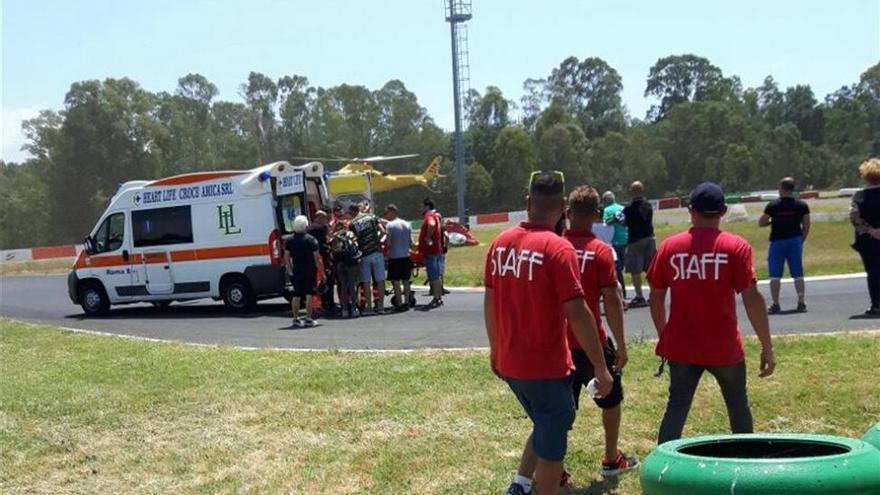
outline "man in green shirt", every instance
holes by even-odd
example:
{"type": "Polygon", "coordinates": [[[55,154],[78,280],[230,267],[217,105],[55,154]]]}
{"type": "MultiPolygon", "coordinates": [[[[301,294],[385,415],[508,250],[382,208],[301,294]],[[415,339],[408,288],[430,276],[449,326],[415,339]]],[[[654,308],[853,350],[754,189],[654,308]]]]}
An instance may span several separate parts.
{"type": "Polygon", "coordinates": [[[615,194],[611,191],[607,191],[603,194],[602,199],[604,208],[603,213],[603,223],[614,226],[614,235],[612,239],[612,244],[615,254],[615,266],[617,274],[617,278],[621,286],[623,298],[626,299],[626,292],[625,283],[623,275],[624,257],[628,240],[627,228],[623,212],[624,206],[616,202],[615,194]]]}

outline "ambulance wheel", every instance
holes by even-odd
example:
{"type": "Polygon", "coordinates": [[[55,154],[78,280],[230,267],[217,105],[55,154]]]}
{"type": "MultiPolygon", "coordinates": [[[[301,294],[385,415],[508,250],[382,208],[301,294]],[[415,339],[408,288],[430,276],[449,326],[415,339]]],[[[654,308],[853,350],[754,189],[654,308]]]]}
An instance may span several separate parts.
{"type": "Polygon", "coordinates": [[[247,279],[242,276],[228,276],[223,281],[221,285],[221,293],[224,303],[228,309],[237,312],[243,312],[251,310],[256,304],[256,297],[247,279]]]}
{"type": "Polygon", "coordinates": [[[109,299],[103,287],[99,282],[91,281],[86,281],[81,283],[78,292],[78,297],[82,308],[87,316],[99,316],[104,314],[109,310],[110,304],[109,299]]]}

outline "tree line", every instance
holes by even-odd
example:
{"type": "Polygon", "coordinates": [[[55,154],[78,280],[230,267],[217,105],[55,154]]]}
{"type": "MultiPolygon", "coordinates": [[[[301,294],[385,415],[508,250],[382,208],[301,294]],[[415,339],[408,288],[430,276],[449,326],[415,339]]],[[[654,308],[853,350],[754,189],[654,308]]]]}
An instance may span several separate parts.
{"type": "MultiPolygon", "coordinates": [[[[643,118],[631,116],[620,98],[624,82],[616,70],[600,58],[566,58],[544,78],[525,80],[520,101],[509,100],[496,86],[467,92],[465,99],[466,201],[471,213],[521,209],[529,172],[538,169],[563,170],[569,183],[587,183],[622,194],[633,179],[645,182],[652,197],[684,193],[701,180],[715,180],[730,192],[772,188],[780,177],[794,174],[802,187],[826,188],[857,184],[857,164],[869,156],[880,156],[880,63],[868,68],[856,81],[818,100],[808,84],[782,88],[769,75],[758,88],[743,88],[738,76],[727,76],[707,59],[693,55],[676,55],[660,59],[649,70],[644,93],[657,101],[643,118]]],[[[376,199],[380,206],[393,201],[412,217],[422,197],[432,195],[442,212],[453,215],[456,195],[450,133],[440,128],[403,82],[393,79],[377,90],[345,84],[328,88],[312,86],[306,77],[294,75],[274,79],[253,71],[240,87],[240,101],[219,101],[217,87],[200,74],[184,75],[173,92],[149,92],[129,78],[73,82],[59,111],[46,110],[22,125],[30,158],[22,164],[0,163],[0,248],[76,242],[86,234],[122,181],[148,179],[201,170],[243,169],[298,156],[336,157],[420,153],[420,159],[380,164],[379,168],[394,173],[420,173],[433,155],[447,156],[434,194],[414,187],[382,194],[376,199]]]]}

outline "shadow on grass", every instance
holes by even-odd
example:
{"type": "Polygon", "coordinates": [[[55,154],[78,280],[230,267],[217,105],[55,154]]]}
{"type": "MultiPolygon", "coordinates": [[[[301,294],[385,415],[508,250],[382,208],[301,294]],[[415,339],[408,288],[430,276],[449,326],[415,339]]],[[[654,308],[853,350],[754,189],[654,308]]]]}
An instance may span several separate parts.
{"type": "Polygon", "coordinates": [[[591,481],[590,484],[584,487],[574,487],[566,492],[560,491],[560,493],[569,493],[573,495],[607,495],[620,493],[617,490],[619,483],[619,478],[615,476],[591,481]]]}

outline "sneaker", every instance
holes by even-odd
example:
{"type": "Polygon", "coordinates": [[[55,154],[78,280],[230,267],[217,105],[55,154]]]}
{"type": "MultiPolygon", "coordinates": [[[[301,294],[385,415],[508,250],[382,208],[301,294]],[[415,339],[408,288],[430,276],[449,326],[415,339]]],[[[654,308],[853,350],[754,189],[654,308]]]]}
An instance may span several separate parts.
{"type": "Polygon", "coordinates": [[[563,488],[568,487],[573,485],[573,478],[570,473],[566,472],[568,471],[563,470],[563,471],[560,482],[560,488],[563,488]]]}
{"type": "Polygon", "coordinates": [[[318,326],[318,322],[311,318],[306,317],[308,318],[303,318],[302,323],[302,327],[307,328],[312,328],[318,326]]]}
{"type": "Polygon", "coordinates": [[[627,305],[628,308],[637,308],[646,307],[648,304],[644,297],[637,296],[630,300],[630,301],[627,305]]]}
{"type": "Polygon", "coordinates": [[[769,306],[768,310],[768,314],[773,315],[781,313],[781,309],[780,305],[774,303],[769,306]]]}
{"type": "Polygon", "coordinates": [[[639,459],[635,456],[626,456],[622,451],[618,450],[616,458],[612,461],[608,461],[604,456],[601,463],[601,475],[607,477],[616,476],[622,473],[635,469],[639,467],[639,459]]]}
{"type": "Polygon", "coordinates": [[[528,495],[532,492],[526,492],[523,486],[517,483],[511,483],[511,484],[505,493],[505,495],[528,495]]]}
{"type": "Polygon", "coordinates": [[[797,306],[796,311],[799,313],[805,313],[807,312],[807,308],[805,303],[801,302],[799,302],[797,306]]]}
{"type": "Polygon", "coordinates": [[[295,328],[303,328],[303,323],[301,319],[302,318],[297,317],[293,319],[292,327],[295,328]]]}

